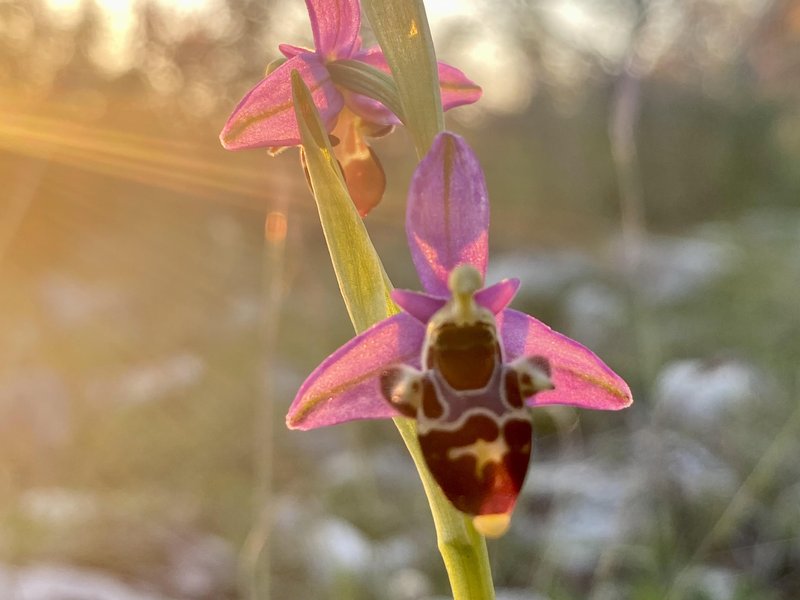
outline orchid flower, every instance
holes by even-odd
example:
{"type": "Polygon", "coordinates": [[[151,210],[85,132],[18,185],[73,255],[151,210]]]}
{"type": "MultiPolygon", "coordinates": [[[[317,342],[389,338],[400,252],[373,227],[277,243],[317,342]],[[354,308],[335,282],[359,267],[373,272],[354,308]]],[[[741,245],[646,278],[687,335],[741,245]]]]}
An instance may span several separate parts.
{"type": "MultiPolygon", "coordinates": [[[[341,165],[345,179],[359,213],[364,217],[380,200],[385,187],[385,176],[379,161],[365,140],[365,136],[378,137],[387,133],[400,122],[397,116],[379,102],[335,84],[329,66],[344,60],[357,60],[384,72],[390,73],[387,61],[379,47],[361,49],[360,29],[361,23],[359,0],[306,0],[315,46],[313,50],[282,43],[279,47],[286,59],[246,94],[229,118],[219,137],[225,149],[236,150],[259,147],[282,148],[300,144],[300,135],[292,103],[291,72],[296,69],[309,88],[326,128],[339,142],[334,151],[341,165]]],[[[438,63],[442,102],[444,110],[478,101],[482,90],[456,68],[443,63],[438,63]]]]}
{"type": "Polygon", "coordinates": [[[417,419],[417,434],[428,468],[454,507],[474,517],[475,527],[485,535],[496,536],[504,533],[527,471],[531,449],[531,424],[527,407],[561,404],[591,409],[617,410],[629,406],[633,400],[628,385],[588,349],[532,317],[507,307],[520,285],[517,279],[507,279],[483,289],[488,257],[489,202],[483,174],[475,155],[463,139],[448,132],[439,134],[415,172],[409,189],[406,229],[412,257],[425,293],[394,290],[391,297],[403,310],[356,336],[326,359],[303,383],[286,417],[289,428],[308,429],[359,419],[405,416],[417,419]]]}

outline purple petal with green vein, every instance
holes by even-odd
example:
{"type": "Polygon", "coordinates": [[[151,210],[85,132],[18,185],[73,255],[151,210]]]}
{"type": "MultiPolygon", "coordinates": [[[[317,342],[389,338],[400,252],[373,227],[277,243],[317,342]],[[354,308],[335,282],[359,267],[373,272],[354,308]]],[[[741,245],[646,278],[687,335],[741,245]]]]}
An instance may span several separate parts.
{"type": "Polygon", "coordinates": [[[534,406],[557,404],[574,406],[587,409],[608,410],[619,410],[632,404],[631,392],[627,384],[590,350],[577,342],[553,330],[543,323],[532,317],[508,308],[498,316],[498,324],[505,353],[505,361],[511,361],[521,356],[544,356],[549,360],[553,371],[551,376],[556,389],[537,393],[527,404],[534,406]]]}
{"type": "Polygon", "coordinates": [[[290,44],[283,43],[278,46],[280,52],[287,58],[291,58],[298,55],[303,54],[315,54],[314,50],[290,44]]]}
{"type": "Polygon", "coordinates": [[[332,83],[328,72],[320,58],[312,54],[301,54],[291,58],[256,85],[241,101],[228,120],[219,138],[226,149],[235,150],[258,147],[299,145],[300,137],[292,101],[291,72],[296,69],[309,89],[326,127],[329,131],[343,105],[343,97],[332,83]]]}
{"type": "Polygon", "coordinates": [[[378,377],[391,365],[403,363],[419,367],[419,358],[426,327],[409,315],[401,312],[380,322],[348,342],[329,357],[311,374],[300,389],[288,412],[286,421],[289,428],[305,430],[358,419],[388,418],[398,415],[381,396],[378,377]]]}
{"type": "Polygon", "coordinates": [[[450,272],[459,264],[470,263],[485,277],[488,249],[489,203],[483,174],[475,154],[461,137],[445,132],[436,136],[429,152],[419,164],[413,176],[408,195],[406,230],[413,260],[425,291],[433,295],[448,296],[447,280],[450,272]]]}
{"type": "Polygon", "coordinates": [[[327,59],[350,57],[358,48],[360,24],[361,26],[360,5],[359,0],[305,0],[309,15],[316,49],[317,53],[327,59]]]}
{"type": "Polygon", "coordinates": [[[445,111],[462,105],[474,103],[479,100],[482,94],[482,88],[466,77],[462,71],[445,63],[438,62],[438,73],[440,85],[442,105],[445,111]]]}

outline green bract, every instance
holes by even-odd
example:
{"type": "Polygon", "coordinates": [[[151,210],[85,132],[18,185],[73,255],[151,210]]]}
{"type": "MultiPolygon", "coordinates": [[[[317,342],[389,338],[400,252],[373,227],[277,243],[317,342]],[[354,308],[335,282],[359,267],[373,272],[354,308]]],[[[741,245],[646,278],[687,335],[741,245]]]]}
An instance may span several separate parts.
{"type": "Polygon", "coordinates": [[[402,2],[388,2],[384,0],[363,0],[363,7],[383,51],[397,85],[399,96],[406,119],[405,124],[411,130],[419,158],[425,155],[435,136],[445,128],[435,52],[422,0],[410,0],[402,2]]]}
{"type": "Polygon", "coordinates": [[[391,285],[373,245],[349,195],[328,137],[307,87],[298,73],[292,72],[293,100],[310,179],[322,226],[331,257],[334,269],[347,310],[356,331],[361,332],[373,324],[397,311],[390,297],[391,285]]]}

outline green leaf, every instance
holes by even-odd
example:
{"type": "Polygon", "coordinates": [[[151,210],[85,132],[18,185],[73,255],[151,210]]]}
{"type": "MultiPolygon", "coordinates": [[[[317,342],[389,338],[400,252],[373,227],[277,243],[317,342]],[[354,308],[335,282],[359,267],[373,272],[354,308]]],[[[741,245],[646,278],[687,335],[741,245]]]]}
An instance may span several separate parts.
{"type": "Polygon", "coordinates": [[[307,87],[297,71],[292,71],[293,99],[308,171],[324,234],[335,272],[348,313],[356,331],[360,332],[397,311],[390,297],[391,285],[362,221],[350,197],[337,161],[334,156],[329,139],[307,87]]]}
{"type": "Polygon", "coordinates": [[[400,100],[396,84],[389,75],[361,61],[343,59],[326,64],[334,83],[352,91],[377,100],[392,111],[400,120],[404,121],[402,104],[400,100]]]}
{"type": "Polygon", "coordinates": [[[396,84],[405,119],[404,123],[411,133],[420,159],[425,155],[435,136],[444,129],[444,122],[435,52],[422,0],[389,1],[385,0],[363,0],[362,4],[389,65],[396,84]]]}

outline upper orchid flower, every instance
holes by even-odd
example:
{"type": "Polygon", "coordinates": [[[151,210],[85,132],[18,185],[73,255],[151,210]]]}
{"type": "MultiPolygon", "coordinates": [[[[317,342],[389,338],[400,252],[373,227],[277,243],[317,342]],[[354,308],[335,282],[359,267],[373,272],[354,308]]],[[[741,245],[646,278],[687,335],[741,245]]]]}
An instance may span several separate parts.
{"type": "Polygon", "coordinates": [[[463,139],[445,132],[436,138],[428,155],[420,163],[411,182],[407,212],[407,231],[412,257],[426,293],[395,290],[391,297],[404,311],[385,319],[350,341],[325,360],[302,385],[286,417],[290,428],[309,429],[355,419],[382,418],[403,415],[417,419],[417,434],[428,468],[450,501],[462,512],[473,515],[476,528],[486,535],[498,536],[505,531],[527,470],[531,449],[531,423],[525,406],[561,404],[593,409],[617,410],[632,404],[629,386],[586,347],[554,331],[531,316],[507,308],[520,283],[512,278],[482,289],[487,264],[489,209],[484,177],[475,156],[463,139]]]}
{"type": "MultiPolygon", "coordinates": [[[[300,135],[292,103],[291,72],[297,70],[307,85],[325,126],[340,141],[335,150],[356,207],[363,216],[380,201],[385,185],[385,178],[382,167],[363,136],[379,136],[389,132],[400,121],[393,113],[377,101],[338,86],[334,82],[328,66],[340,60],[357,60],[388,73],[388,63],[378,46],[362,50],[359,34],[361,23],[359,0],[306,0],[315,46],[313,50],[282,43],[279,48],[287,60],[266,75],[242,100],[229,118],[219,137],[225,149],[235,150],[258,147],[278,148],[299,145],[300,135]]],[[[481,94],[481,89],[456,68],[439,62],[438,69],[444,110],[477,101],[481,94]]]]}

